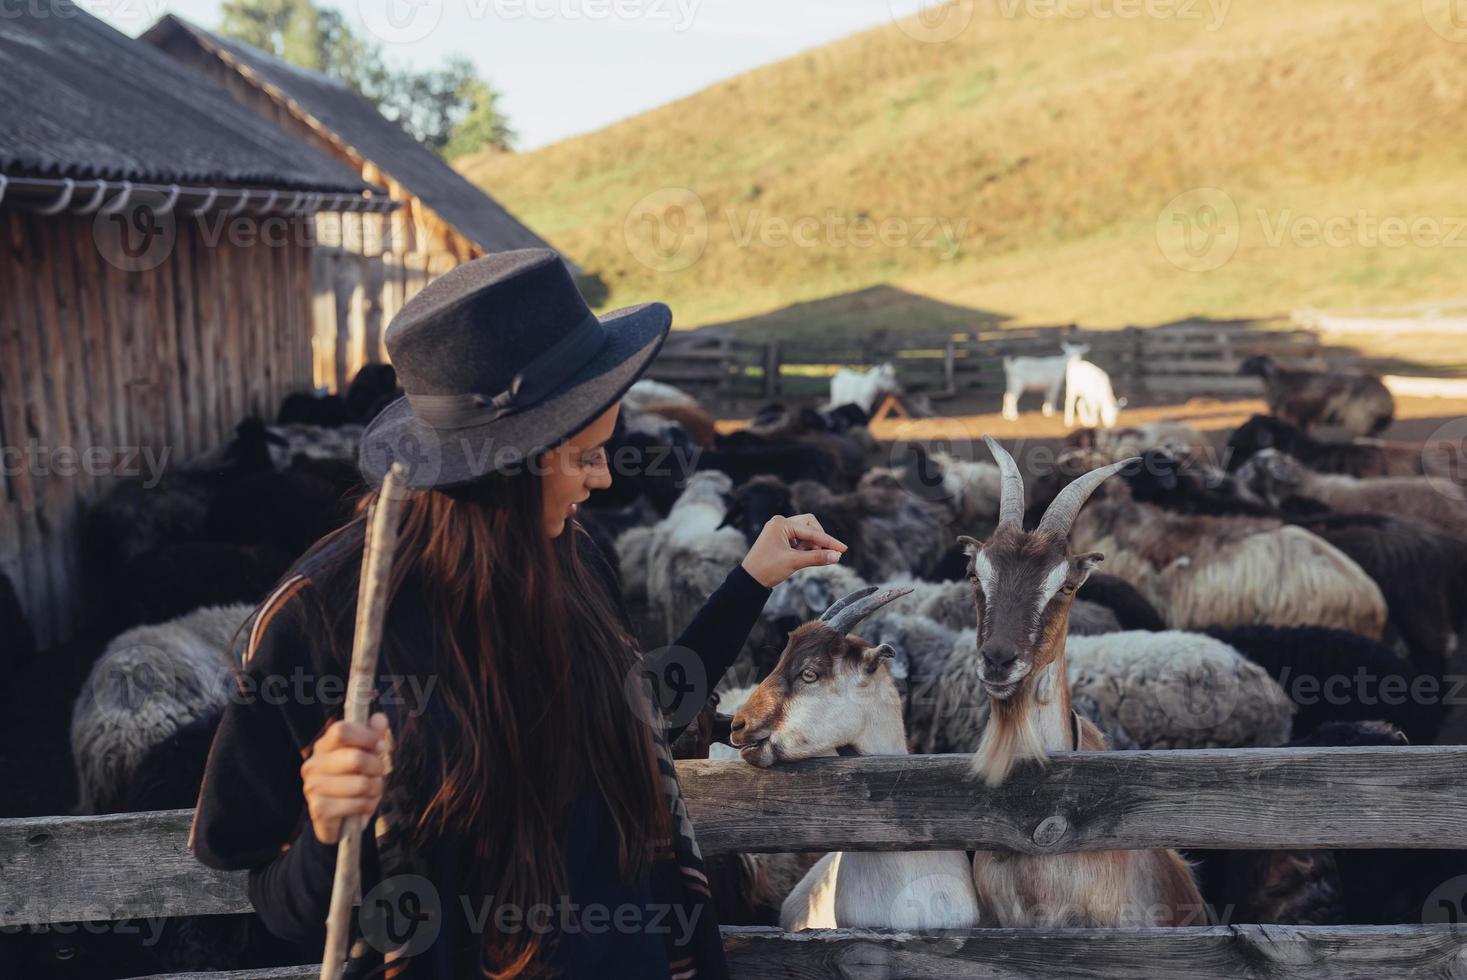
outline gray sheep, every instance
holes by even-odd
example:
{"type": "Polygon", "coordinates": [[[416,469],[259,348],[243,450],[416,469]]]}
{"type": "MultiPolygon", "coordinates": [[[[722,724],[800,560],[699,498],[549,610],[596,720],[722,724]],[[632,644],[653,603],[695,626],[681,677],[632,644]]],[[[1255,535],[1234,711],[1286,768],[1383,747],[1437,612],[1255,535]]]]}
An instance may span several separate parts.
{"type": "Polygon", "coordinates": [[[96,662],[74,706],[70,734],[71,748],[79,786],[81,813],[106,810],[126,787],[139,761],[154,747],[183,726],[205,715],[219,711],[227,701],[239,662],[237,637],[254,607],[243,604],[202,608],[170,622],[131,629],[113,639],[96,662]]]}

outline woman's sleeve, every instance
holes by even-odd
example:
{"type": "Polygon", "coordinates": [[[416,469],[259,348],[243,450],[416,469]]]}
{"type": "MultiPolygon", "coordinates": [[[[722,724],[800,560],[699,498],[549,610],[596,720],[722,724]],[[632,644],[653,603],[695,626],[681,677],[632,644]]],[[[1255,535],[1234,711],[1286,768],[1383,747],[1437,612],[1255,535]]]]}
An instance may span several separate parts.
{"type": "Polygon", "coordinates": [[[265,925],[281,939],[305,943],[322,941],[337,849],[317,841],[307,816],[299,767],[330,718],[329,704],[338,704],[344,685],[339,673],[331,677],[320,671],[325,630],[312,625],[306,612],[309,583],[298,576],[282,583],[260,608],[248,628],[243,667],[210,751],[189,843],[199,861],[218,870],[249,870],[249,897],[265,925]]]}
{"type": "MultiPolygon", "coordinates": [[[[745,644],[771,593],[738,565],[733,568],[670,647],[648,653],[646,666],[660,682],[664,691],[679,691],[679,678],[671,675],[686,670],[683,660],[690,650],[701,664],[704,684],[698,686],[699,696],[704,700],[712,693],[745,644]]],[[[664,703],[663,707],[667,714],[684,722],[668,726],[668,739],[673,742],[691,720],[688,712],[664,703]]]]}

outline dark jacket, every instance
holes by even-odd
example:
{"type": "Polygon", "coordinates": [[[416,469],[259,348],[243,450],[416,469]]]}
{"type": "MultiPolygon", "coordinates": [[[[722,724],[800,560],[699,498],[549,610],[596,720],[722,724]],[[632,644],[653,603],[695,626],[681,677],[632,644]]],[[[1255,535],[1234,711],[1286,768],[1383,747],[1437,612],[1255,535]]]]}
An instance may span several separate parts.
{"type": "MultiPolygon", "coordinates": [[[[323,729],[339,716],[344,671],[332,651],[312,576],[342,548],[361,550],[359,522],[298,563],[256,612],[248,627],[238,695],[227,708],[209,756],[190,844],[199,861],[221,870],[249,870],[249,897],[266,925],[281,938],[314,945],[322,944],[337,849],[317,841],[305,808],[299,767],[323,729]]],[[[697,711],[685,705],[672,716],[659,747],[665,792],[673,809],[673,843],[646,880],[628,885],[619,879],[614,825],[600,794],[591,791],[576,801],[562,836],[569,891],[564,907],[537,916],[555,935],[551,963],[568,977],[719,977],[727,974],[705,873],[667,747],[697,711]],[[598,909],[596,922],[578,913],[598,909]]],[[[384,952],[399,948],[402,960],[386,963],[388,977],[443,980],[477,976],[478,929],[498,927],[500,910],[460,894],[461,846],[442,840],[429,854],[407,853],[395,843],[390,807],[385,804],[374,833],[363,835],[362,902],[349,975],[365,975],[384,965],[384,952]]],[[[707,681],[698,690],[706,698],[741,649],[770,593],[736,566],[677,640],[666,663],[667,689],[676,690],[696,658],[707,681]]],[[[427,609],[416,590],[404,587],[392,605],[390,626],[401,635],[431,637],[427,609]]],[[[605,559],[590,554],[592,567],[613,578],[605,559]]],[[[658,671],[665,655],[654,652],[647,660],[658,671]]],[[[384,696],[381,706],[392,721],[393,704],[384,696]]]]}

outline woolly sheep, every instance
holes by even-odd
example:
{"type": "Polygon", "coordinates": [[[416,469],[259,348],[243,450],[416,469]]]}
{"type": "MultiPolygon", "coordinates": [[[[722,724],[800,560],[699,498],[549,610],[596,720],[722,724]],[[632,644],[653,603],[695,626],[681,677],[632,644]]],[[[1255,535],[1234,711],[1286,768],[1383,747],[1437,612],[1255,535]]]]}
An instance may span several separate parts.
{"type": "MultiPolygon", "coordinates": [[[[1158,633],[1133,631],[1087,637],[1071,636],[1065,644],[1073,706],[1106,734],[1115,748],[1175,749],[1274,746],[1288,741],[1294,706],[1279,685],[1260,667],[1223,642],[1201,634],[1176,631],[1158,633]]],[[[975,631],[959,636],[938,686],[939,694],[924,752],[974,752],[988,715],[988,699],[978,679],[975,631]]]]}
{"type": "Polygon", "coordinates": [[[73,709],[70,740],[79,785],[81,812],[92,813],[108,808],[127,784],[138,762],[153,748],[184,725],[219,708],[227,701],[238,660],[231,651],[240,628],[254,610],[252,606],[242,604],[202,608],[171,622],[135,628],[112,639],[94,666],[73,709]]]}
{"type": "Polygon", "coordinates": [[[1467,500],[1433,478],[1404,476],[1361,478],[1336,474],[1320,474],[1307,469],[1290,455],[1272,449],[1261,451],[1240,468],[1237,475],[1240,482],[1274,507],[1281,507],[1291,497],[1300,496],[1318,501],[1335,511],[1387,513],[1419,520],[1436,526],[1460,538],[1467,539],[1467,500]]]}
{"type": "Polygon", "coordinates": [[[648,636],[643,641],[657,646],[670,642],[690,623],[701,606],[746,553],[748,544],[735,528],[722,527],[732,484],[726,474],[702,471],[689,479],[685,489],[665,519],[654,527],[647,551],[648,636]]]}
{"type": "Polygon", "coordinates": [[[1388,612],[1380,589],[1355,562],[1327,542],[1306,531],[1264,518],[1192,517],[1133,501],[1123,482],[1110,481],[1081,512],[1071,535],[1076,548],[1104,553],[1108,572],[1130,581],[1161,612],[1172,629],[1255,624],[1323,626],[1349,630],[1376,640],[1381,637],[1388,612]]]}

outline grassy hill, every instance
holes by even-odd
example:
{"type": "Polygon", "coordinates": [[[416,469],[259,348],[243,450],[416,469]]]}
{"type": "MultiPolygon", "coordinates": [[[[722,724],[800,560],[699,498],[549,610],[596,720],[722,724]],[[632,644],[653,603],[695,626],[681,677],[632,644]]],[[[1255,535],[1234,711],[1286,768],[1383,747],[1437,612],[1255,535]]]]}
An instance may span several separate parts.
{"type": "Polygon", "coordinates": [[[973,18],[954,40],[920,41],[921,22],[887,25],[740,76],[609,128],[526,154],[471,157],[459,167],[605,283],[607,308],[655,298],[670,302],[682,327],[727,321],[751,332],[821,336],[826,331],[968,326],[980,320],[1144,325],[1187,316],[1269,316],[1300,307],[1402,302],[1467,294],[1467,43],[1449,41],[1431,27],[1420,0],[1258,0],[1171,2],[1192,16],[1122,19],[1093,16],[1124,7],[1126,0],[1064,0],[1080,17],[1038,16],[1047,6],[1034,0],[983,0],[947,13],[973,18]],[[780,238],[781,223],[804,236],[800,242],[780,238]]]}

